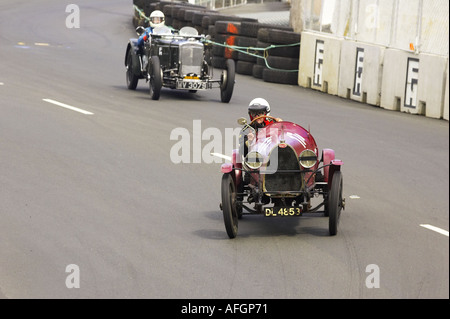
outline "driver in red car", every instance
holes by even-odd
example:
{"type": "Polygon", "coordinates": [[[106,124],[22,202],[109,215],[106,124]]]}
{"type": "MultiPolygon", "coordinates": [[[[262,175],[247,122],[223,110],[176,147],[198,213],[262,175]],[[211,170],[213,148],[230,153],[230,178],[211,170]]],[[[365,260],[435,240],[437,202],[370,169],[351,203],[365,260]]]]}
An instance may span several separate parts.
{"type": "MultiPolygon", "coordinates": [[[[263,128],[270,124],[274,122],[275,119],[262,117],[266,115],[270,116],[270,106],[266,99],[260,98],[254,98],[249,104],[248,109],[248,113],[251,121],[259,117],[261,117],[252,123],[254,124],[249,125],[254,128],[256,132],[261,128],[263,128]]],[[[253,141],[255,136],[253,132],[249,132],[247,136],[248,141],[251,142],[253,141]]],[[[275,121],[279,122],[283,120],[280,118],[276,118],[275,121]]]]}

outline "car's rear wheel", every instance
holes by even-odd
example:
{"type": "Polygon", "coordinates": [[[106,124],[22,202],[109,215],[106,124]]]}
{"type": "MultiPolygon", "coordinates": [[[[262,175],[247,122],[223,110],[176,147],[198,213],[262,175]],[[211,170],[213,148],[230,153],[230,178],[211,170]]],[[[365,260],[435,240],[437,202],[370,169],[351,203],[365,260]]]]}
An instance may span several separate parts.
{"type": "Polygon", "coordinates": [[[224,103],[228,103],[231,99],[233,92],[235,80],[235,64],[234,60],[230,59],[226,59],[226,69],[223,71],[222,76],[222,82],[220,87],[221,93],[221,101],[224,103]]]}
{"type": "Polygon", "coordinates": [[[127,56],[126,75],[126,80],[127,88],[131,90],[135,90],[137,86],[139,78],[139,77],[134,74],[133,71],[132,61],[131,48],[128,52],[127,56]]]}
{"type": "Polygon", "coordinates": [[[341,171],[335,171],[333,175],[331,188],[328,197],[328,202],[327,207],[328,205],[329,221],[329,232],[332,237],[337,234],[339,224],[340,216],[341,211],[343,207],[343,179],[341,171]]]}
{"type": "Polygon", "coordinates": [[[158,56],[152,56],[151,59],[151,63],[149,63],[150,70],[149,71],[150,78],[149,81],[149,90],[150,96],[152,100],[157,100],[159,99],[162,86],[162,79],[160,61],[158,56]]]}
{"type": "Polygon", "coordinates": [[[236,188],[233,180],[230,174],[224,174],[222,178],[221,192],[222,198],[222,207],[225,227],[229,238],[234,238],[237,236],[238,228],[238,215],[236,207],[236,188]]]}

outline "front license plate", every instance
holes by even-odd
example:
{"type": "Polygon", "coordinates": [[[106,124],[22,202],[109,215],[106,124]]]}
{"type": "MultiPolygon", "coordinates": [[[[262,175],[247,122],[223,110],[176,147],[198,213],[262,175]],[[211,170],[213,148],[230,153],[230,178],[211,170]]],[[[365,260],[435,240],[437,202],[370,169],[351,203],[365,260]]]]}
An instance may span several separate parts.
{"type": "Polygon", "coordinates": [[[299,207],[267,207],[269,208],[264,208],[264,215],[267,217],[283,217],[296,216],[300,216],[301,214],[301,208],[299,207]]]}
{"type": "Polygon", "coordinates": [[[193,80],[189,81],[183,80],[185,81],[178,81],[177,84],[177,89],[181,89],[198,90],[204,90],[208,89],[208,84],[209,83],[198,80],[197,81],[193,80]]]}

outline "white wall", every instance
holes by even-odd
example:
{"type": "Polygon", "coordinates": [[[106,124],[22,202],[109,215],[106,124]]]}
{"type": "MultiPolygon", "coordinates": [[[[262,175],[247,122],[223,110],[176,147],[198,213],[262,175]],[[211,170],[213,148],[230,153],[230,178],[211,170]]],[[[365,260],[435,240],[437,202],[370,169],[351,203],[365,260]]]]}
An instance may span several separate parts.
{"type": "Polygon", "coordinates": [[[447,80],[447,70],[446,72],[448,58],[434,55],[422,54],[418,55],[395,49],[387,49],[384,58],[384,69],[382,78],[381,101],[380,105],[382,108],[414,114],[419,114],[434,118],[443,118],[444,112],[444,105],[445,87],[447,80]]]}
{"type": "Polygon", "coordinates": [[[449,119],[448,93],[449,11],[449,0],[292,0],[290,21],[295,31],[302,33],[301,38],[298,85],[361,102],[379,106],[386,109],[422,115],[434,118],[449,119]]]}
{"type": "Polygon", "coordinates": [[[308,32],[303,32],[301,36],[300,56],[299,67],[299,86],[307,87],[334,95],[338,94],[339,73],[341,45],[344,40],[326,35],[308,32]]]}
{"type": "Polygon", "coordinates": [[[384,47],[352,41],[343,41],[342,45],[338,89],[338,95],[341,97],[351,99],[356,101],[378,106],[380,105],[382,70],[383,58],[385,49],[384,47]]]}

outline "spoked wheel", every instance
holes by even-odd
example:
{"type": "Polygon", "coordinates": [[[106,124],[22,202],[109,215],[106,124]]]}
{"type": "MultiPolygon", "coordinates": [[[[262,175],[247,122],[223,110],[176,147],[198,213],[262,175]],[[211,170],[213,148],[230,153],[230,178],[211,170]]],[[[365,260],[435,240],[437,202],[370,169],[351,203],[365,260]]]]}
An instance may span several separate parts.
{"type": "MultiPolygon", "coordinates": [[[[243,196],[241,195],[237,195],[238,194],[242,194],[244,191],[244,186],[242,182],[236,187],[237,191],[236,197],[237,202],[241,202],[241,204],[243,200],[243,196]]],[[[236,203],[236,205],[235,205],[238,218],[238,219],[242,219],[243,215],[243,206],[236,203]]]]}
{"type": "Polygon", "coordinates": [[[341,211],[344,206],[343,195],[343,179],[341,171],[335,171],[333,175],[332,183],[330,192],[328,197],[328,201],[329,225],[329,232],[332,237],[337,234],[341,211]]]}
{"type": "Polygon", "coordinates": [[[151,59],[151,63],[149,63],[149,72],[148,72],[150,76],[149,83],[149,90],[150,96],[152,100],[157,100],[159,99],[162,86],[162,79],[160,61],[158,56],[152,56],[151,59]]]}
{"type": "Polygon", "coordinates": [[[135,90],[137,86],[139,78],[139,77],[134,74],[133,71],[132,60],[131,49],[128,53],[127,57],[126,74],[126,80],[127,88],[131,90],[135,90]]]}
{"type": "Polygon", "coordinates": [[[235,64],[234,60],[230,59],[226,59],[226,69],[223,71],[222,76],[222,82],[220,87],[221,93],[221,102],[225,103],[229,102],[232,96],[234,87],[235,77],[235,64]]]}
{"type": "Polygon", "coordinates": [[[324,204],[324,217],[329,217],[329,200],[326,200],[324,204]]]}
{"type": "Polygon", "coordinates": [[[236,188],[234,182],[232,178],[229,174],[224,174],[222,180],[221,190],[222,200],[222,207],[225,226],[229,238],[235,238],[237,234],[238,230],[238,214],[236,208],[236,188]]]}

